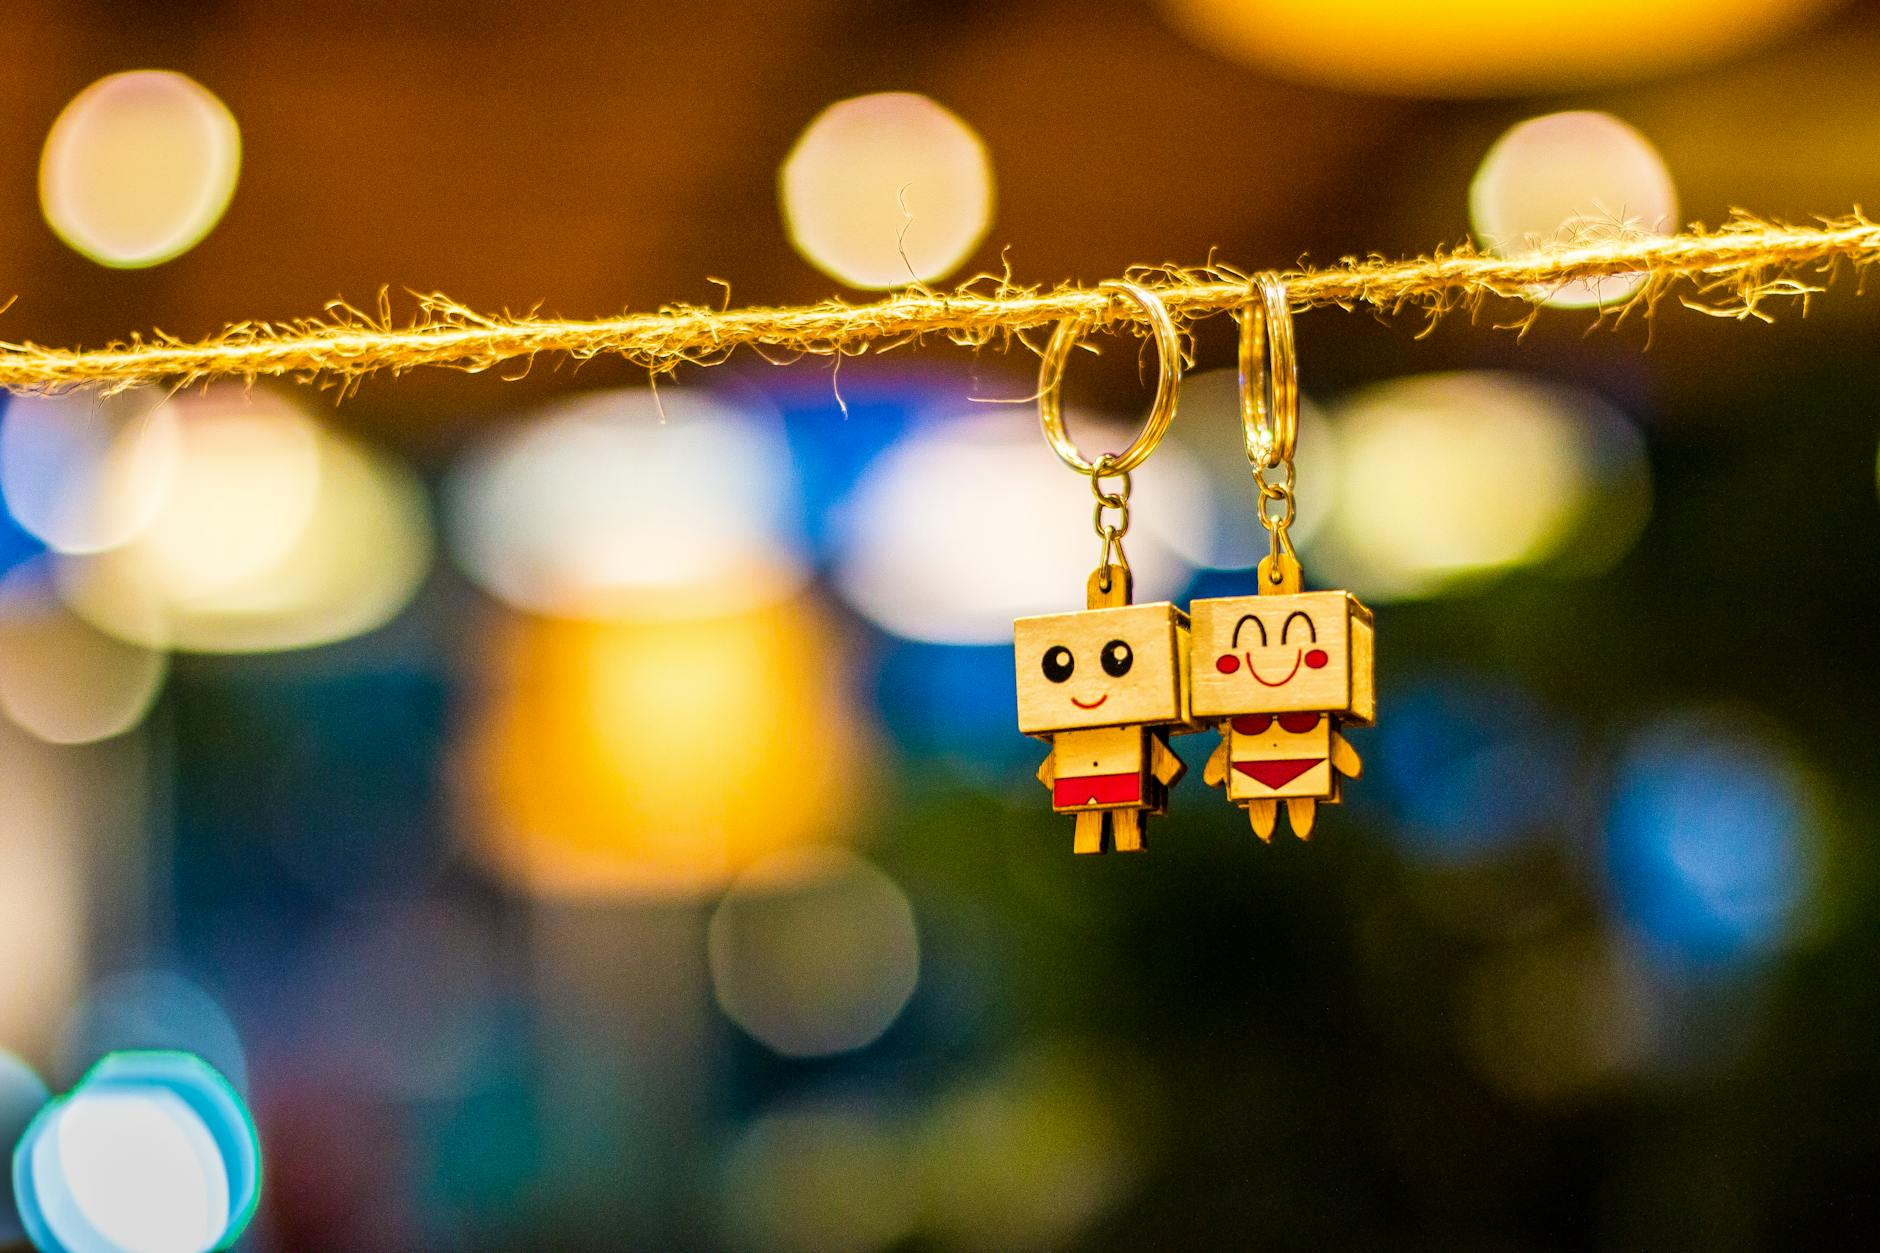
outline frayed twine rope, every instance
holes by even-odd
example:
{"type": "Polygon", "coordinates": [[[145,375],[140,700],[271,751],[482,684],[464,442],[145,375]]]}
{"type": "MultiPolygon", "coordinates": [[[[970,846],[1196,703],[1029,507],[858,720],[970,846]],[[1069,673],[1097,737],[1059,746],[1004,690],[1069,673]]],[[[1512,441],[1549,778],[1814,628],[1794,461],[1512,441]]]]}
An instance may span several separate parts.
{"type": "MultiPolygon", "coordinates": [[[[0,389],[44,393],[91,387],[113,392],[149,383],[180,387],[213,380],[281,376],[344,388],[372,373],[428,366],[475,372],[505,366],[524,369],[543,353],[578,360],[614,354],[658,376],[685,364],[710,365],[745,347],[772,359],[881,351],[933,335],[972,347],[1016,337],[1070,315],[1121,328],[1141,316],[1133,304],[1086,287],[1022,287],[1001,276],[982,276],[948,292],[918,286],[868,304],[832,299],[808,306],[725,309],[680,305],[607,319],[573,320],[476,312],[439,295],[419,296],[415,317],[396,324],[386,296],[375,315],[336,301],[321,316],[282,323],[240,322],[205,340],[189,343],[157,332],[91,351],[0,342],[0,389]]],[[[1769,301],[1822,292],[1843,268],[1857,273],[1880,259],[1880,228],[1858,211],[1803,228],[1736,213],[1724,226],[1667,237],[1616,238],[1503,259],[1467,246],[1405,261],[1373,256],[1281,272],[1295,309],[1367,307],[1385,316],[1420,311],[1428,328],[1451,311],[1478,312],[1491,297],[1525,301],[1530,307],[1511,324],[1524,329],[1538,311],[1536,303],[1568,283],[1639,274],[1646,280],[1625,299],[1601,310],[1601,317],[1620,319],[1635,311],[1648,315],[1673,292],[1684,306],[1716,316],[1769,320],[1769,301]]],[[[1156,289],[1175,318],[1187,323],[1238,307],[1250,299],[1248,276],[1214,262],[1203,267],[1137,267],[1129,276],[1156,289]]]]}

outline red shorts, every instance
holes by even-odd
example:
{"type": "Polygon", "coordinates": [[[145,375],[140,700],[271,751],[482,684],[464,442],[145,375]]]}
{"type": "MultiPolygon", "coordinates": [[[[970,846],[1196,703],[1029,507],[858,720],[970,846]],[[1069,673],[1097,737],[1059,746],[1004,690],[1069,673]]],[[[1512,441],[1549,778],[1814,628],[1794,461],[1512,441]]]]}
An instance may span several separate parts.
{"type": "Polygon", "coordinates": [[[1118,774],[1056,778],[1053,788],[1053,806],[1058,809],[1081,808],[1142,803],[1141,774],[1136,772],[1118,774]]]}

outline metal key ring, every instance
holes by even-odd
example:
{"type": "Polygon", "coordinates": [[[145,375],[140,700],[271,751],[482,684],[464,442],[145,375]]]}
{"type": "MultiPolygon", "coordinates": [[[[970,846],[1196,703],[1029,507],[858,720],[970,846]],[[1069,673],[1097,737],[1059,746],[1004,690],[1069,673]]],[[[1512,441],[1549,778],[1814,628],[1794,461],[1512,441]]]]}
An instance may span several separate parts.
{"type": "Polygon", "coordinates": [[[1298,424],[1298,384],[1292,317],[1284,285],[1275,273],[1265,272],[1253,279],[1260,299],[1236,312],[1239,329],[1239,406],[1246,454],[1254,468],[1273,467],[1292,461],[1296,447],[1298,424]]]}
{"type": "Polygon", "coordinates": [[[1181,371],[1180,336],[1163,302],[1152,290],[1131,282],[1112,280],[1101,283],[1098,290],[1129,298],[1145,313],[1157,350],[1160,365],[1156,391],[1147,419],[1131,444],[1119,453],[1088,461],[1072,442],[1064,423],[1061,388],[1069,354],[1091,319],[1088,315],[1066,317],[1058,323],[1041,360],[1038,391],[1039,418],[1047,441],[1064,462],[1082,474],[1108,477],[1134,470],[1153,452],[1171,425],[1176,409],[1181,371]]]}

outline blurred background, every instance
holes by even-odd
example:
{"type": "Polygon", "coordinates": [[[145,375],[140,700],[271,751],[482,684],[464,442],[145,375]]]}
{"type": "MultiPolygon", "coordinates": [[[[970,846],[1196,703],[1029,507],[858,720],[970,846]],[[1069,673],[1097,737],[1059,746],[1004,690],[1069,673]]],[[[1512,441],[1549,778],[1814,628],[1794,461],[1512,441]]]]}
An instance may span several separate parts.
{"type": "MultiPolygon", "coordinates": [[[[1037,436],[1031,354],[933,345],[840,362],[737,360],[659,382],[611,360],[369,379],[347,396],[299,385],[10,400],[0,421],[0,1122],[67,1087],[108,1048],[178,1046],[213,1061],[253,1106],[267,1169],[252,1250],[1623,1249],[1817,1247],[1880,1222],[1876,689],[1880,306],[1849,277],[1768,325],[1662,309],[1615,320],[1629,282],[1555,291],[1529,328],[1513,304],[1447,317],[1301,314],[1300,538],[1310,582],[1352,588],[1378,611],[1380,725],[1353,737],[1368,769],[1308,843],[1262,844],[1198,775],[1210,743],[1177,741],[1192,768],[1142,857],[1079,858],[1032,773],[1045,749],[1014,731],[1010,619],[1077,606],[1096,551],[1085,490],[1037,436]]],[[[589,317],[672,302],[798,302],[1007,270],[1020,282],[1097,281],[1135,263],[1227,261],[1244,268],[1667,231],[1741,210],[1804,221],[1873,199],[1880,154],[1880,6],[1817,0],[1202,0],[852,4],[197,4],[16,1],[0,103],[0,338],[73,346],[301,316],[439,290],[474,307],[589,317]]],[[[1138,476],[1130,550],[1141,600],[1242,593],[1263,545],[1234,417],[1231,322],[1202,323],[1175,433],[1138,476]]],[[[1109,340],[1068,384],[1086,448],[1124,437],[1147,398],[1135,343],[1109,340]]],[[[186,1249],[189,1218],[158,1196],[136,1215],[137,1249],[186,1249]]]]}

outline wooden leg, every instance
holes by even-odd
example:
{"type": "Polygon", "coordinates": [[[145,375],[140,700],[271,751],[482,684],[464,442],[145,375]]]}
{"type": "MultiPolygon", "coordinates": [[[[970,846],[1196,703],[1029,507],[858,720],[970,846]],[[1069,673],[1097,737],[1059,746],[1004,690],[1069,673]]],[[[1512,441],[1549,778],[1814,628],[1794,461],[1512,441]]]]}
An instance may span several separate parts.
{"type": "Polygon", "coordinates": [[[1310,838],[1316,816],[1317,800],[1310,798],[1299,798],[1287,800],[1288,812],[1293,831],[1299,839],[1306,840],[1310,838]]]}
{"type": "Polygon", "coordinates": [[[1095,854],[1102,852],[1102,839],[1104,816],[1103,811],[1086,811],[1075,814],[1074,850],[1075,854],[1095,854]]]}
{"type": "Polygon", "coordinates": [[[1115,850],[1119,852],[1131,852],[1142,851],[1144,847],[1142,811],[1134,808],[1111,811],[1111,819],[1115,850]]]}
{"type": "Polygon", "coordinates": [[[1255,800],[1248,803],[1247,810],[1252,829],[1264,841],[1270,841],[1277,822],[1278,802],[1274,800],[1255,800]]]}

